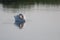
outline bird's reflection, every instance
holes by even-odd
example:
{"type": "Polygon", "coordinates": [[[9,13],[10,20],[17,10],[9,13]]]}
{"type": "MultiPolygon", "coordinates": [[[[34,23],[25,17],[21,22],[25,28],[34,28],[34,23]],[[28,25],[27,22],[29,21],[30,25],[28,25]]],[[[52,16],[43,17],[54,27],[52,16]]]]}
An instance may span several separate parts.
{"type": "Polygon", "coordinates": [[[14,16],[15,20],[15,26],[16,24],[19,28],[23,28],[25,21],[24,16],[21,14],[14,16]]]}

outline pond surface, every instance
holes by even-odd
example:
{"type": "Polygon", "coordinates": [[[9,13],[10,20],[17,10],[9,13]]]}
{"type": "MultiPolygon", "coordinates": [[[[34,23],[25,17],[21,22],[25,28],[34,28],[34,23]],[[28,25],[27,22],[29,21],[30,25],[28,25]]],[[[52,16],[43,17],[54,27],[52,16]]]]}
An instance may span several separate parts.
{"type": "Polygon", "coordinates": [[[10,9],[12,8],[9,9],[5,8],[5,10],[2,6],[1,4],[0,6],[0,40],[60,40],[60,6],[56,6],[46,5],[36,5],[36,4],[30,8],[20,8],[19,10],[15,9],[10,9]],[[21,13],[24,15],[26,22],[24,25],[25,26],[21,29],[18,28],[20,27],[15,26],[14,23],[15,21],[14,16],[18,14],[21,13]],[[17,10],[17,11],[16,12],[16,10],[17,10]]]}

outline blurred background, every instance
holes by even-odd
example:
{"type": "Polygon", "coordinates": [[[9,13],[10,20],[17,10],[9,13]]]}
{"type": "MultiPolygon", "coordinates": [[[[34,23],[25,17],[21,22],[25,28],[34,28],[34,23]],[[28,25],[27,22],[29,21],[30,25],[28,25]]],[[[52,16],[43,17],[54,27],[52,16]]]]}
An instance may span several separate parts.
{"type": "Polygon", "coordinates": [[[0,0],[0,40],[60,40],[60,0],[0,0]],[[18,28],[20,27],[15,26],[14,22],[15,24],[15,21],[14,16],[20,14],[20,13],[23,14],[26,21],[26,23],[25,23],[23,28],[21,29],[18,28]]]}

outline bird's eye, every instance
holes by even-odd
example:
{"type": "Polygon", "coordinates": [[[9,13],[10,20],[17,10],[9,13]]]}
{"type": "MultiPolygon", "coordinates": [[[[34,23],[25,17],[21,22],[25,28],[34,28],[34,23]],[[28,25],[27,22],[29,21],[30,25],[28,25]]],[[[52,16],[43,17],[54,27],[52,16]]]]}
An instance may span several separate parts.
{"type": "Polygon", "coordinates": [[[22,16],[19,17],[22,18],[22,16]]]}

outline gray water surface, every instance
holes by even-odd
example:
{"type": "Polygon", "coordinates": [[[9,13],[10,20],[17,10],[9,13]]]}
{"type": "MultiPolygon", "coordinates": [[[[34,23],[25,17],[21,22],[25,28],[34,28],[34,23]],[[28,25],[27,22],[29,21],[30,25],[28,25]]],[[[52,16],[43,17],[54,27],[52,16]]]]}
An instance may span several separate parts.
{"type": "Polygon", "coordinates": [[[17,11],[12,12],[13,10],[12,11],[9,9],[5,9],[1,6],[3,5],[0,5],[0,40],[60,40],[60,6],[53,6],[49,5],[51,6],[45,5],[35,5],[29,9],[30,8],[26,8],[24,9],[25,8],[20,9],[16,12],[17,11]],[[14,20],[15,22],[14,17],[16,15],[20,13],[22,13],[25,17],[26,23],[24,25],[23,29],[19,29],[18,27],[14,25],[14,20]]]}

